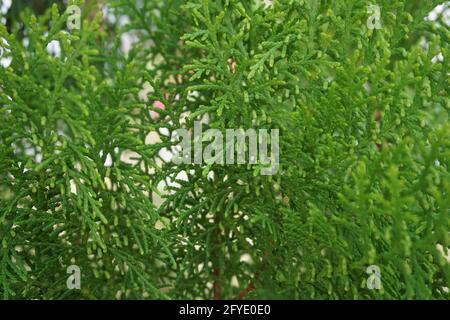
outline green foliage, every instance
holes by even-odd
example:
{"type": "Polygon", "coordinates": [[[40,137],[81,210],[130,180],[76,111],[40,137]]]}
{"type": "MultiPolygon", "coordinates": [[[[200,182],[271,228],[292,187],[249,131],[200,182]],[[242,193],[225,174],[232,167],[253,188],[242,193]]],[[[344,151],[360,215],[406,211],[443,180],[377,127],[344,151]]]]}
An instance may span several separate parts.
{"type": "Polygon", "coordinates": [[[371,299],[448,299],[450,278],[449,250],[450,204],[449,45],[450,31],[447,25],[423,19],[440,1],[380,1],[383,28],[371,31],[366,27],[368,1],[280,0],[265,8],[263,1],[213,0],[104,0],[117,21],[113,23],[84,7],[82,30],[65,30],[67,16],[55,6],[36,18],[26,9],[19,15],[25,29],[0,27],[4,55],[13,58],[10,67],[0,67],[0,292],[4,298],[84,299],[145,298],[210,298],[371,299]],[[161,152],[175,145],[170,133],[181,127],[192,129],[194,120],[204,119],[204,128],[280,128],[280,168],[276,176],[260,176],[260,165],[176,165],[163,157],[161,152]],[[66,268],[75,263],[82,271],[81,291],[66,289],[66,268]],[[369,290],[366,286],[367,266],[380,266],[382,290],[369,290]],[[121,51],[121,40],[126,35],[136,38],[129,52],[121,51]],[[48,53],[46,46],[57,39],[62,50],[59,55],[48,53]],[[155,100],[164,103],[164,111],[154,106],[155,100]],[[126,15],[130,23],[118,23],[126,15]],[[158,140],[150,142],[149,135],[158,136],[158,140]]]}

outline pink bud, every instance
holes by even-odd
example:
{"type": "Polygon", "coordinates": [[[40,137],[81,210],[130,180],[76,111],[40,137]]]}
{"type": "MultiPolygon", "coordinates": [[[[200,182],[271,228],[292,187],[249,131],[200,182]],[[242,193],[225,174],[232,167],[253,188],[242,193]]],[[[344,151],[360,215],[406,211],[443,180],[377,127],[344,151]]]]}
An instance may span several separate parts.
{"type": "Polygon", "coordinates": [[[153,104],[154,107],[159,109],[165,111],[165,106],[163,102],[162,104],[162,102],[158,100],[159,101],[155,101],[153,104]]]}

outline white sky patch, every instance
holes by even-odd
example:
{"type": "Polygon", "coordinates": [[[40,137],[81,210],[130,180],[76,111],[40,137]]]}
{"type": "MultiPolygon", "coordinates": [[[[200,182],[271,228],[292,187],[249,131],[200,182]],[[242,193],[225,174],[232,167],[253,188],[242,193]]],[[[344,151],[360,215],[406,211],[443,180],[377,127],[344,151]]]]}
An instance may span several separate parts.
{"type": "MultiPolygon", "coordinates": [[[[134,31],[130,31],[123,33],[121,36],[121,48],[125,55],[127,55],[129,51],[133,46],[135,43],[139,41],[139,39],[137,35],[136,35],[134,31]]],[[[118,20],[118,26],[123,27],[129,24],[130,24],[130,20],[128,16],[124,15],[121,15],[118,20]]]]}
{"type": "Polygon", "coordinates": [[[4,57],[6,58],[1,58],[0,61],[0,65],[5,68],[7,68],[11,65],[12,59],[12,57],[4,57]]]}
{"type": "Polygon", "coordinates": [[[46,48],[48,53],[49,53],[55,56],[56,57],[60,57],[61,55],[61,51],[60,42],[57,40],[52,40],[47,46],[46,48]]]}
{"type": "Polygon", "coordinates": [[[109,153],[108,152],[104,165],[106,167],[111,167],[113,163],[111,154],[109,153]]]}
{"type": "Polygon", "coordinates": [[[427,19],[425,20],[436,21],[441,14],[442,14],[444,23],[448,26],[450,26],[450,2],[448,1],[435,7],[429,14],[426,18],[427,19]]]}
{"type": "Polygon", "coordinates": [[[10,8],[12,4],[12,0],[3,0],[1,1],[0,2],[1,2],[0,9],[1,14],[6,14],[10,8]]]}
{"type": "Polygon", "coordinates": [[[135,31],[128,31],[130,32],[123,33],[121,37],[121,48],[125,55],[127,55],[129,51],[130,51],[134,44],[138,42],[139,40],[138,36],[133,32],[135,31]]]}
{"type": "Polygon", "coordinates": [[[440,62],[444,61],[444,57],[442,53],[439,53],[437,56],[433,57],[432,61],[433,63],[440,62]]]}
{"type": "Polygon", "coordinates": [[[116,23],[117,19],[116,17],[111,11],[106,4],[102,9],[103,16],[108,22],[112,24],[116,23]]]}
{"type": "Polygon", "coordinates": [[[273,0],[264,0],[264,3],[266,8],[273,5],[273,0]]]}
{"type": "Polygon", "coordinates": [[[4,67],[5,68],[9,67],[12,61],[12,57],[7,55],[10,51],[10,50],[6,48],[4,48],[8,46],[8,42],[4,38],[0,38],[0,40],[2,43],[0,46],[0,66],[4,67]]]}
{"type": "Polygon", "coordinates": [[[12,0],[0,0],[0,15],[3,17],[0,17],[0,23],[5,24],[6,24],[6,18],[4,17],[10,8],[12,3],[12,0]]]}

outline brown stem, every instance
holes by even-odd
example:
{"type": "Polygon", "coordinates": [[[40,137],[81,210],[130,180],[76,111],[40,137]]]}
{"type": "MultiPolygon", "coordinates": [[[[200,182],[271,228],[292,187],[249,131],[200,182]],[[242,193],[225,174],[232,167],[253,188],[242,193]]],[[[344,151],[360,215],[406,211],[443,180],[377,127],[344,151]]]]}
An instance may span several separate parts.
{"type": "Polygon", "coordinates": [[[214,240],[216,247],[217,245],[217,249],[214,254],[213,260],[213,273],[214,277],[213,292],[213,300],[221,300],[222,296],[221,278],[220,261],[220,251],[222,250],[221,245],[221,235],[220,220],[220,216],[216,215],[215,220],[216,228],[214,240]]]}
{"type": "Polygon", "coordinates": [[[220,269],[216,268],[214,268],[213,273],[215,277],[214,285],[213,286],[213,290],[214,300],[221,300],[221,290],[220,273],[220,269]]]}
{"type": "Polygon", "coordinates": [[[103,4],[103,0],[87,0],[85,4],[85,6],[90,13],[89,15],[89,19],[92,20],[93,20],[98,13],[99,12],[102,10],[103,4]]]}
{"type": "Polygon", "coordinates": [[[256,285],[252,282],[250,282],[250,283],[246,288],[241,291],[240,292],[237,299],[240,300],[244,299],[248,294],[256,288],[256,285]]]}
{"type": "MultiPolygon", "coordinates": [[[[266,267],[267,263],[267,258],[269,257],[271,249],[267,251],[265,251],[262,261],[261,268],[255,275],[254,280],[249,283],[247,287],[240,291],[238,297],[235,299],[240,300],[241,300],[245,298],[249,293],[255,289],[256,289],[256,285],[255,282],[259,277],[266,267]]],[[[272,241],[269,241],[269,245],[272,247],[273,245],[272,241]]]]}

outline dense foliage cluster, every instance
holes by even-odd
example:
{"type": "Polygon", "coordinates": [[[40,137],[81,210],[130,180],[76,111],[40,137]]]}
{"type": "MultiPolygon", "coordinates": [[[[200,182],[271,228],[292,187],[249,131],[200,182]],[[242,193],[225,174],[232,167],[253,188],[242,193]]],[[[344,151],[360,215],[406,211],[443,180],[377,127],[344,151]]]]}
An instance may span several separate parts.
{"type": "Polygon", "coordinates": [[[109,0],[96,2],[68,1],[83,8],[81,30],[66,29],[67,14],[61,1],[45,10],[20,7],[0,28],[0,48],[11,64],[0,66],[0,293],[4,299],[113,299],[117,298],[284,299],[449,299],[450,196],[449,51],[450,30],[440,17],[435,22],[425,18],[442,0],[381,0],[381,29],[367,28],[369,1],[289,0],[109,0]],[[205,128],[280,129],[280,168],[275,176],[263,176],[260,165],[174,164],[165,156],[178,143],[170,134],[178,128],[192,129],[193,121],[202,119],[205,128]],[[67,266],[78,265],[82,271],[81,290],[67,290],[67,266]],[[380,290],[367,289],[367,266],[379,266],[382,286],[380,290]],[[130,50],[124,46],[131,39],[130,50]]]}

